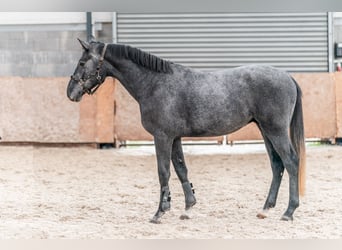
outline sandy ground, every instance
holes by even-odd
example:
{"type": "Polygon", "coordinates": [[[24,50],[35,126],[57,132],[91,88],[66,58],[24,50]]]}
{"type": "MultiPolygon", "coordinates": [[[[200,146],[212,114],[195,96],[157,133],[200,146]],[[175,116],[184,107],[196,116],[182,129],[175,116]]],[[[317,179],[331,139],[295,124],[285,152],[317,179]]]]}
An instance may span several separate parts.
{"type": "Polygon", "coordinates": [[[197,203],[192,212],[192,218],[188,220],[179,220],[184,208],[184,198],[180,184],[173,169],[171,173],[170,185],[172,196],[171,211],[164,215],[160,225],[150,224],[149,220],[157,209],[159,196],[159,187],[155,157],[153,147],[121,149],[99,150],[84,147],[74,148],[53,148],[26,146],[0,146],[0,239],[44,238],[110,239],[157,238],[226,238],[247,239],[342,238],[342,146],[308,146],[307,151],[307,192],[295,214],[294,222],[279,221],[287,206],[288,196],[288,176],[284,175],[278,199],[278,203],[268,218],[261,220],[255,216],[262,209],[271,180],[271,170],[263,145],[250,147],[236,146],[189,146],[185,149],[190,178],[196,190],[197,203]]]}

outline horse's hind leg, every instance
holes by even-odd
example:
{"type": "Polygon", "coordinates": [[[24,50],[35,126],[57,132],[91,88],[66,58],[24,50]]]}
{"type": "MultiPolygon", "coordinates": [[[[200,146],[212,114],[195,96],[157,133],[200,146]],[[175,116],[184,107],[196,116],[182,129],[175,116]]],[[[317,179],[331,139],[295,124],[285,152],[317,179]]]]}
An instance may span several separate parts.
{"type": "Polygon", "coordinates": [[[266,136],[262,132],[264,139],[266,148],[270,159],[272,171],[273,176],[268,196],[264,205],[263,210],[263,211],[257,214],[257,217],[262,219],[267,217],[267,213],[269,209],[275,207],[279,189],[281,182],[284,170],[284,166],[280,157],[273,147],[272,144],[266,136]]]}
{"type": "Polygon", "coordinates": [[[185,197],[185,213],[179,218],[183,219],[187,219],[190,217],[189,216],[188,212],[191,207],[195,205],[196,201],[196,200],[192,186],[188,179],[188,171],[185,163],[181,142],[181,138],[176,138],[173,143],[172,149],[172,153],[171,158],[177,175],[179,179],[182,184],[183,190],[185,197]]]}
{"type": "Polygon", "coordinates": [[[281,219],[284,220],[293,220],[293,214],[295,210],[299,205],[299,192],[298,175],[299,159],[295,151],[289,138],[287,130],[283,129],[282,132],[275,134],[267,134],[267,138],[268,137],[275,151],[276,151],[289,175],[289,202],[288,207],[281,219]]]}

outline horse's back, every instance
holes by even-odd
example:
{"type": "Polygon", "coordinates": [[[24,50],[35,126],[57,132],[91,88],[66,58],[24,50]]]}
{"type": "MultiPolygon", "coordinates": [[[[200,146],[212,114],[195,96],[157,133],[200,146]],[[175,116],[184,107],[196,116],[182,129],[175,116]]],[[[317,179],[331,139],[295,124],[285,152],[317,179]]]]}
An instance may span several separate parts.
{"type": "Polygon", "coordinates": [[[226,77],[226,84],[228,84],[232,87],[236,86],[240,88],[243,86],[254,89],[256,88],[263,91],[269,90],[275,88],[279,91],[291,91],[295,90],[295,86],[290,76],[287,72],[277,68],[271,66],[265,65],[248,65],[239,67],[220,71],[216,72],[219,74],[224,74],[226,77]]]}

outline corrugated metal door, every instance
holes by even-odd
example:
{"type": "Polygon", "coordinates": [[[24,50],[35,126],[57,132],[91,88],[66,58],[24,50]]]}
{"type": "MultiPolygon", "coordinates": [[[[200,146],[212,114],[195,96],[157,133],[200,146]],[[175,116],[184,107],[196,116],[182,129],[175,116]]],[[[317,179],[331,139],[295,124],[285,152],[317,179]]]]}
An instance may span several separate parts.
{"type": "Polygon", "coordinates": [[[247,64],[266,64],[275,66],[291,72],[328,72],[328,13],[203,13],[145,14],[127,14],[117,13],[117,42],[131,45],[143,49],[163,58],[189,66],[206,70],[210,70],[234,67],[247,64]]]}

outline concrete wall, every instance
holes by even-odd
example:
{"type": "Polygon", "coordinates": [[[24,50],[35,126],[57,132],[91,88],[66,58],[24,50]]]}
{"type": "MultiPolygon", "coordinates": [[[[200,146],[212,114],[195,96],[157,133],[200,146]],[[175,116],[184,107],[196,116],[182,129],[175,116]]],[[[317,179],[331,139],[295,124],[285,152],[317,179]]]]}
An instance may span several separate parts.
{"type": "Polygon", "coordinates": [[[32,78],[10,77],[0,77],[0,136],[3,142],[32,142],[55,143],[62,143],[109,142],[113,141],[113,135],[114,107],[113,103],[114,97],[114,85],[112,79],[108,79],[93,97],[85,96],[81,103],[70,102],[66,95],[66,88],[69,78],[32,78]]]}
{"type": "MultiPolygon", "coordinates": [[[[336,105],[335,74],[323,73],[306,74],[304,73],[291,74],[300,85],[303,93],[303,104],[304,118],[305,134],[307,138],[317,138],[328,139],[336,137],[336,105]]],[[[228,136],[228,140],[234,141],[241,140],[257,140],[262,139],[260,132],[254,124],[251,124],[228,136]]]]}
{"type": "Polygon", "coordinates": [[[22,32],[0,32],[0,76],[42,77],[55,77],[71,75],[77,61],[81,54],[80,48],[76,39],[78,37],[85,38],[85,32],[76,32],[62,31],[58,32],[46,31],[47,32],[39,31],[26,31],[22,32]]]}
{"type": "Polygon", "coordinates": [[[342,73],[337,73],[333,76],[335,76],[336,90],[335,89],[336,93],[336,137],[338,138],[342,138],[342,73]]]}
{"type": "MultiPolygon", "coordinates": [[[[114,134],[115,140],[120,141],[124,141],[131,140],[133,141],[138,140],[153,140],[153,137],[142,127],[141,122],[141,118],[138,103],[129,94],[125,88],[117,81],[115,83],[115,111],[114,134]]],[[[212,140],[220,142],[224,141],[223,140],[223,136],[216,137],[212,137],[190,138],[184,138],[184,140],[212,140]]]]}
{"type": "MultiPolygon", "coordinates": [[[[77,38],[86,40],[86,30],[53,30],[55,31],[44,30],[44,25],[42,25],[41,30],[32,30],[24,31],[2,31],[0,25],[0,76],[42,77],[66,77],[71,75],[82,53],[82,51],[77,38]]],[[[104,23],[101,25],[102,29],[96,32],[97,39],[106,42],[112,42],[112,27],[111,23],[104,23]]]]}
{"type": "MultiPolygon", "coordinates": [[[[128,94],[119,83],[111,79],[107,79],[105,84],[100,88],[94,96],[85,96],[81,103],[71,103],[66,96],[66,85],[82,52],[77,38],[86,39],[86,31],[82,29],[77,29],[65,23],[50,31],[51,26],[44,31],[44,25],[38,26],[26,26],[21,30],[0,29],[0,136],[4,142],[92,142],[107,142],[131,140],[149,140],[153,138],[141,127],[139,108],[137,103],[128,94]]],[[[342,137],[342,73],[326,73],[308,74],[292,74],[299,82],[303,90],[304,116],[305,128],[307,137],[329,138],[342,137]]],[[[227,136],[228,141],[261,139],[260,132],[253,124],[227,136]]],[[[112,25],[109,17],[100,20],[101,28],[95,32],[97,39],[106,42],[112,42],[112,25]]],[[[334,34],[334,42],[342,42],[342,20],[340,15],[335,17],[334,34]]],[[[204,138],[222,142],[223,136],[213,138],[204,138]]]]}
{"type": "Polygon", "coordinates": [[[78,129],[79,127],[79,104],[68,103],[65,92],[65,85],[69,79],[63,78],[38,78],[0,77],[0,98],[1,102],[0,123],[2,141],[20,141],[59,142],[71,142],[76,141],[79,137],[78,129]]]}
{"type": "MultiPolygon", "coordinates": [[[[79,105],[79,135],[78,142],[84,142],[109,143],[114,142],[114,118],[115,120],[114,111],[114,92],[115,86],[113,78],[107,78],[106,80],[93,96],[84,95],[82,100],[79,105]]],[[[77,103],[71,103],[75,105],[77,103]]]]}
{"type": "MultiPolygon", "coordinates": [[[[69,78],[62,77],[56,78],[32,78],[10,77],[0,77],[0,136],[3,142],[32,142],[55,143],[110,143],[115,141],[136,140],[152,140],[151,136],[142,128],[138,104],[117,81],[107,77],[105,82],[93,96],[85,95],[80,103],[70,102],[66,96],[66,89],[69,78]]],[[[342,137],[342,73],[326,73],[306,74],[293,74],[303,90],[303,103],[306,138],[314,138],[333,139],[337,137],[342,137]]],[[[234,133],[227,136],[229,141],[261,139],[260,133],[254,125],[249,125],[234,133]]],[[[224,137],[215,137],[203,139],[207,140],[222,141],[224,137]]]]}
{"type": "MultiPolygon", "coordinates": [[[[342,136],[342,111],[342,80],[341,73],[297,73],[292,75],[297,80],[301,87],[303,92],[303,104],[305,132],[307,138],[316,138],[329,139],[342,136]]],[[[117,83],[115,94],[116,102],[116,111],[114,127],[115,138],[120,141],[131,140],[149,140],[153,138],[145,131],[141,125],[138,105],[134,100],[121,85],[117,83]]],[[[228,141],[253,140],[258,140],[262,139],[261,135],[258,129],[254,124],[251,124],[233,133],[228,135],[228,141]]],[[[204,138],[207,139],[222,141],[222,137],[216,138],[204,138]]]]}

